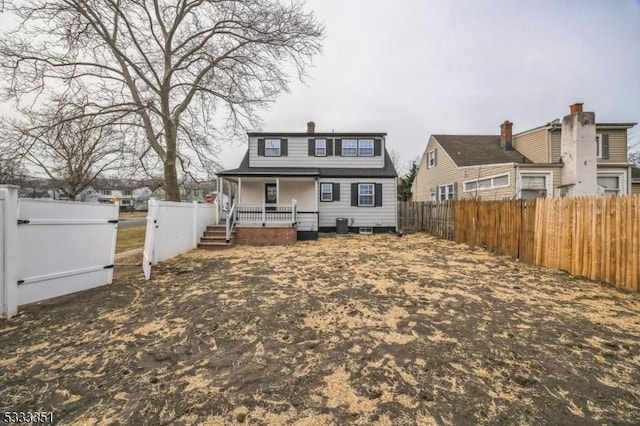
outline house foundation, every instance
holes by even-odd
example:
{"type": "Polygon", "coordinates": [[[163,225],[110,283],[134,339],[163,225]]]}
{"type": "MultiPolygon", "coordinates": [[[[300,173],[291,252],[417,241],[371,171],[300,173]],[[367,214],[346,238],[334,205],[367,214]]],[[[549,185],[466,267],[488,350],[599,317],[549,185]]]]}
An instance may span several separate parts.
{"type": "Polygon", "coordinates": [[[283,245],[294,244],[297,240],[297,228],[294,226],[244,226],[235,228],[235,239],[236,243],[241,245],[260,246],[283,245]]]}

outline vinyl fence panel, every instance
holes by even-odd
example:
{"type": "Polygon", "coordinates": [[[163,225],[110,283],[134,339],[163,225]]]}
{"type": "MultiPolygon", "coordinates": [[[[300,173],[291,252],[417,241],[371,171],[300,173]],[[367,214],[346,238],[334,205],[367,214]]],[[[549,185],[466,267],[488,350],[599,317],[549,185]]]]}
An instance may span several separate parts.
{"type": "Polygon", "coordinates": [[[151,266],[196,248],[207,227],[217,223],[217,203],[211,204],[185,203],[150,200],[143,256],[143,269],[146,280],[151,278],[151,266]]]}

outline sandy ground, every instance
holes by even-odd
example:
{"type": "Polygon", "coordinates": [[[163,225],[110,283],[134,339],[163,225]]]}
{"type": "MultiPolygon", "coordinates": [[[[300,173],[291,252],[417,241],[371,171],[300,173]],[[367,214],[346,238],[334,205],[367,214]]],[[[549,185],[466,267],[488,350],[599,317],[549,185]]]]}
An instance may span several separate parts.
{"type": "Polygon", "coordinates": [[[139,272],[120,274],[113,285],[27,307],[13,320],[0,322],[0,411],[53,411],[58,424],[271,424],[322,425],[339,424],[386,425],[479,424],[640,424],[640,295],[529,265],[418,234],[398,238],[390,235],[335,237],[278,248],[237,247],[219,252],[195,251],[155,267],[152,281],[145,282],[139,272]]]}

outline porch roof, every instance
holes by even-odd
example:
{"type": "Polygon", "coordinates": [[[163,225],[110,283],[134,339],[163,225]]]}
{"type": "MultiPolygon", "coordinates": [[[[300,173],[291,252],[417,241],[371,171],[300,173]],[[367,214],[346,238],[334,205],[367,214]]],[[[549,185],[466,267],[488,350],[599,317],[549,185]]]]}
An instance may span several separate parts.
{"type": "Polygon", "coordinates": [[[345,178],[354,177],[371,177],[392,178],[397,177],[397,173],[388,154],[385,149],[385,168],[317,168],[275,167],[249,167],[249,153],[247,152],[238,168],[219,172],[219,176],[243,177],[252,176],[256,177],[261,176],[287,176],[298,177],[302,176],[325,177],[341,177],[345,178]]]}

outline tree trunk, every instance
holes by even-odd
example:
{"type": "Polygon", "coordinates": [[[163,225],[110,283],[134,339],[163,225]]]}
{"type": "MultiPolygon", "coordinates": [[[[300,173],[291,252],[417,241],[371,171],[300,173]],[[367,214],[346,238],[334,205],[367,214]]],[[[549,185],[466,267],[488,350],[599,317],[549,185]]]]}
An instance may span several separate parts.
{"type": "Polygon", "coordinates": [[[176,165],[177,153],[176,155],[177,137],[176,127],[168,120],[165,124],[166,144],[167,144],[166,155],[164,161],[164,178],[165,196],[167,201],[171,201],[180,202],[181,200],[178,182],[178,178],[176,165]]]}

